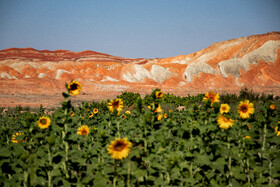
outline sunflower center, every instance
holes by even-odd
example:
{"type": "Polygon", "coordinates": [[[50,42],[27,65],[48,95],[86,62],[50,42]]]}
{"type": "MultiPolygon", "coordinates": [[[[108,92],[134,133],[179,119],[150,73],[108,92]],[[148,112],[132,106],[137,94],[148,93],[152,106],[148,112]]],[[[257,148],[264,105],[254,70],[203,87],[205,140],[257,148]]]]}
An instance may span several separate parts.
{"type": "Polygon", "coordinates": [[[87,132],[84,128],[81,132],[82,135],[87,135],[87,132]]]}
{"type": "Polygon", "coordinates": [[[118,108],[119,106],[119,101],[116,101],[112,103],[113,108],[118,108]]]}
{"type": "Polygon", "coordinates": [[[248,107],[244,106],[241,106],[241,110],[244,114],[245,113],[248,111],[248,107]]]}
{"type": "Polygon", "coordinates": [[[74,83],[75,84],[71,84],[70,86],[70,90],[74,90],[78,89],[78,85],[74,83]]]}
{"type": "Polygon", "coordinates": [[[127,146],[122,142],[116,142],[118,143],[114,146],[114,150],[117,151],[121,151],[127,146]]]}
{"type": "Polygon", "coordinates": [[[46,119],[42,119],[41,118],[40,123],[43,125],[47,124],[47,120],[46,119]]]}

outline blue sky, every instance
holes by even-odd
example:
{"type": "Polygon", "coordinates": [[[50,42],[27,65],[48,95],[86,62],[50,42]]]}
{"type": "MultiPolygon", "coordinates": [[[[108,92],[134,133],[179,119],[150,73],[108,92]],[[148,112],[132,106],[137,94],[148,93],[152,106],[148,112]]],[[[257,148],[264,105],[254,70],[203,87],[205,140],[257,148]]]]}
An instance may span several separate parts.
{"type": "Polygon", "coordinates": [[[74,51],[91,50],[117,56],[132,58],[156,58],[171,57],[179,55],[186,55],[205,48],[216,42],[257,34],[261,34],[273,31],[280,31],[280,0],[0,0],[0,50],[13,47],[23,48],[30,47],[40,50],[46,49],[49,50],[64,49],[74,51]]]}

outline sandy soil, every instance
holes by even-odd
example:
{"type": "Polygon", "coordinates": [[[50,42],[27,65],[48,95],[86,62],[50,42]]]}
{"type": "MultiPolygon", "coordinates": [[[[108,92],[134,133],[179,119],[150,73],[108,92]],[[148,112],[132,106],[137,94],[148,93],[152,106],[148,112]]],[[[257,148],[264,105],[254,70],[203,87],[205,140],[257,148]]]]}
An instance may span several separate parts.
{"type": "MultiPolygon", "coordinates": [[[[0,107],[14,107],[18,106],[27,107],[38,107],[42,104],[45,108],[59,107],[61,103],[64,99],[61,93],[36,94],[16,94],[0,93],[0,107]]],[[[123,92],[112,90],[104,92],[104,91],[81,92],[81,94],[71,98],[72,103],[77,106],[80,103],[84,101],[85,102],[100,101],[110,99],[114,99],[123,92]]],[[[169,89],[165,88],[161,89],[164,93],[171,93],[175,95],[181,96],[196,95],[200,93],[205,93],[210,90],[195,90],[169,89]]],[[[271,94],[275,96],[280,96],[280,87],[260,87],[252,89],[254,92],[262,94],[262,93],[267,94],[271,94]]],[[[143,97],[147,94],[150,94],[152,91],[152,89],[138,89],[132,90],[127,91],[138,93],[143,97]]],[[[220,94],[230,93],[234,93],[239,94],[240,90],[235,90],[227,89],[223,90],[222,89],[218,90],[214,90],[220,94]]]]}

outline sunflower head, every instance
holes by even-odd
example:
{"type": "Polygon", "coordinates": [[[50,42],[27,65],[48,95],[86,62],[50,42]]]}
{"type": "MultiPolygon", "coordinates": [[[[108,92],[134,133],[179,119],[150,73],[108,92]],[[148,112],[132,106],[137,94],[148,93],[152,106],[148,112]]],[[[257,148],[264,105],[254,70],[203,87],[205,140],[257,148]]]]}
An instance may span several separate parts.
{"type": "Polygon", "coordinates": [[[131,142],[128,141],[127,138],[121,138],[123,139],[118,138],[114,138],[116,139],[110,142],[112,143],[108,146],[107,150],[108,152],[112,157],[114,159],[121,160],[127,157],[130,151],[130,149],[132,146],[131,142]]]}
{"type": "Polygon", "coordinates": [[[126,117],[125,113],[124,115],[123,113],[121,116],[121,119],[125,119],[126,117]]]}
{"type": "Polygon", "coordinates": [[[254,107],[253,103],[250,103],[249,100],[244,100],[243,102],[242,100],[238,106],[237,110],[239,114],[240,118],[245,119],[249,118],[251,113],[252,115],[254,112],[254,107]]]}
{"type": "Polygon", "coordinates": [[[279,132],[278,127],[275,127],[275,132],[277,136],[280,136],[280,130],[279,132]]]}
{"type": "Polygon", "coordinates": [[[114,112],[115,108],[116,109],[119,115],[119,112],[123,110],[123,103],[122,99],[118,98],[114,100],[110,100],[110,102],[108,104],[108,108],[110,112],[114,112]]]}
{"type": "Polygon", "coordinates": [[[275,110],[275,105],[273,104],[271,104],[270,107],[271,110],[275,110]]]}
{"type": "Polygon", "coordinates": [[[209,100],[211,103],[211,107],[214,102],[219,102],[220,101],[219,98],[220,98],[219,94],[211,91],[212,92],[206,92],[205,97],[204,95],[203,101],[207,102],[209,100]]]}
{"type": "Polygon", "coordinates": [[[90,132],[89,127],[87,125],[83,125],[79,127],[77,131],[77,134],[82,135],[88,135],[90,132]]]}
{"type": "Polygon", "coordinates": [[[158,106],[155,110],[154,113],[161,113],[162,111],[162,109],[159,103],[158,106]]]}
{"type": "Polygon", "coordinates": [[[17,133],[13,135],[12,134],[12,139],[10,140],[14,143],[17,143],[26,142],[27,138],[25,136],[24,138],[24,133],[17,133]]]}
{"type": "Polygon", "coordinates": [[[226,113],[228,113],[230,110],[230,106],[227,104],[221,104],[220,108],[220,112],[221,114],[226,113]]]}
{"type": "Polygon", "coordinates": [[[163,92],[161,91],[156,91],[155,93],[155,97],[158,98],[164,97],[163,96],[163,92]]]}
{"type": "Polygon", "coordinates": [[[37,122],[38,126],[42,129],[46,129],[47,128],[51,125],[51,121],[49,117],[43,116],[41,116],[37,122]]]}
{"type": "Polygon", "coordinates": [[[129,114],[130,114],[132,113],[128,110],[124,113],[129,114]]]}
{"type": "Polygon", "coordinates": [[[73,111],[70,111],[70,115],[72,118],[75,114],[73,111]]]}
{"type": "Polygon", "coordinates": [[[93,112],[90,112],[89,117],[90,118],[94,117],[93,116],[93,112]]]}
{"type": "Polygon", "coordinates": [[[217,122],[220,128],[225,129],[227,129],[233,126],[234,123],[233,120],[222,115],[220,115],[219,117],[218,115],[217,122]]]}
{"type": "Polygon", "coordinates": [[[162,117],[163,119],[163,114],[159,114],[157,117],[157,120],[160,121],[161,121],[162,117]]]}
{"type": "Polygon", "coordinates": [[[97,114],[98,113],[98,109],[96,108],[94,108],[93,111],[94,114],[97,114]]]}
{"type": "Polygon", "coordinates": [[[72,80],[68,85],[68,89],[70,94],[74,96],[79,94],[82,88],[81,89],[81,85],[78,81],[72,80]]]}
{"type": "Polygon", "coordinates": [[[246,139],[251,139],[251,136],[245,136],[246,139]]]}
{"type": "Polygon", "coordinates": [[[166,119],[167,117],[168,119],[168,116],[166,112],[163,117],[166,119]]]}

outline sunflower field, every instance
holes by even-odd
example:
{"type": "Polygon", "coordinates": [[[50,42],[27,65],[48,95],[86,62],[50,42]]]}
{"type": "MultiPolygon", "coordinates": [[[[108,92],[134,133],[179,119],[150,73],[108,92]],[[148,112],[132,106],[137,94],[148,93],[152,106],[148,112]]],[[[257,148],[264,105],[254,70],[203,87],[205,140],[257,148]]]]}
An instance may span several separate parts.
{"type": "Polygon", "coordinates": [[[260,95],[244,90],[239,95],[231,94],[220,95],[214,92],[209,92],[195,96],[180,97],[165,93],[157,88],[143,98],[138,94],[127,92],[112,100],[88,103],[84,102],[74,107],[71,103],[71,97],[78,97],[82,87],[78,81],[71,81],[66,87],[66,92],[62,93],[64,100],[59,107],[50,113],[42,106],[34,112],[28,111],[22,111],[18,109],[1,112],[0,117],[1,130],[0,143],[0,186],[121,186],[268,186],[280,186],[280,99],[271,95],[260,95]]]}

